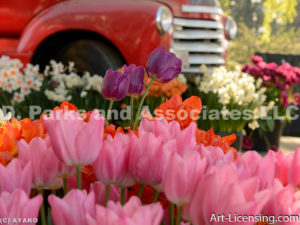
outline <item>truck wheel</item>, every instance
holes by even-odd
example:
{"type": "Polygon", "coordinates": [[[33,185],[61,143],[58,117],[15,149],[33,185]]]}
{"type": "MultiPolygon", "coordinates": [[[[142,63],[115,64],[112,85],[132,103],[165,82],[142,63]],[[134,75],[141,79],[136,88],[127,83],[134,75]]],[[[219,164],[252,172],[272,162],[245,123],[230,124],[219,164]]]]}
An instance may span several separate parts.
{"type": "Polygon", "coordinates": [[[79,40],[72,42],[67,45],[61,50],[58,53],[54,59],[57,61],[61,61],[65,66],[71,61],[75,63],[75,68],[77,73],[81,74],[86,71],[90,72],[92,75],[97,74],[103,76],[107,69],[117,69],[123,66],[124,60],[120,54],[113,48],[109,44],[103,43],[93,40],[79,40]]]}

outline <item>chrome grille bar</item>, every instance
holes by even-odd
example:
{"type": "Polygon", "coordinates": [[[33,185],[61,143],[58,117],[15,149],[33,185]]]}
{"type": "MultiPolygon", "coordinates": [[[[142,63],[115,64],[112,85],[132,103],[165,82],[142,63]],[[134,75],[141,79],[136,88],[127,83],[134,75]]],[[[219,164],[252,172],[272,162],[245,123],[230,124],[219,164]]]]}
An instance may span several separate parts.
{"type": "Polygon", "coordinates": [[[213,64],[213,65],[220,64],[224,64],[225,62],[225,61],[222,56],[214,55],[210,55],[202,54],[200,55],[190,55],[189,58],[189,64],[191,65],[195,64],[196,65],[201,65],[206,64],[204,65],[213,64]]]}
{"type": "Polygon", "coordinates": [[[187,27],[196,28],[202,28],[213,29],[223,29],[223,28],[222,24],[216,21],[202,20],[192,19],[174,18],[174,25],[177,26],[187,27]]]}
{"type": "Polygon", "coordinates": [[[206,42],[174,42],[173,45],[173,49],[176,50],[182,50],[180,51],[186,50],[190,52],[196,52],[215,53],[223,53],[224,51],[224,49],[218,44],[206,42]]]}
{"type": "Polygon", "coordinates": [[[222,9],[215,7],[206,6],[192,5],[183,5],[182,7],[182,11],[186,13],[200,13],[217,14],[221,14],[223,13],[222,9]]]}
{"type": "Polygon", "coordinates": [[[206,30],[184,30],[182,31],[175,31],[173,35],[174,38],[177,39],[216,39],[220,40],[224,38],[224,34],[221,32],[206,30]]]}

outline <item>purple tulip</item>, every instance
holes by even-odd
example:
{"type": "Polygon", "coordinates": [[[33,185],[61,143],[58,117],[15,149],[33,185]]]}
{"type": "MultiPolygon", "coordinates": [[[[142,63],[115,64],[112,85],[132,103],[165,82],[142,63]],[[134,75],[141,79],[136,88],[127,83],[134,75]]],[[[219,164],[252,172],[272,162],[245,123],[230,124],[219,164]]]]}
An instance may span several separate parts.
{"type": "Polygon", "coordinates": [[[158,47],[152,52],[148,58],[147,66],[146,66],[148,74],[149,77],[154,78],[160,82],[162,83],[166,83],[170,81],[176,77],[181,71],[182,61],[176,57],[173,53],[166,51],[165,47],[161,47],[158,47]]]}
{"type": "Polygon", "coordinates": [[[128,93],[131,95],[139,95],[143,92],[145,84],[144,66],[137,66],[134,64],[132,64],[128,66],[124,65],[123,70],[124,68],[124,72],[129,78],[129,89],[128,93]]]}
{"type": "Polygon", "coordinates": [[[126,97],[128,93],[129,87],[129,77],[121,72],[115,71],[108,69],[106,73],[102,83],[101,90],[102,95],[107,99],[117,101],[119,101],[126,97]]]}

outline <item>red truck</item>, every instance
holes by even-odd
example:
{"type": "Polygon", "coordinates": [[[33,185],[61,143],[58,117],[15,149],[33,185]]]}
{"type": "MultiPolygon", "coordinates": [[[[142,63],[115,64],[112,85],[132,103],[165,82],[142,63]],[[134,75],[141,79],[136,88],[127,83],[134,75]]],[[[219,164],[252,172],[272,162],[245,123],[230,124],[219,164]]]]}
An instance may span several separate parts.
{"type": "Polygon", "coordinates": [[[0,55],[20,58],[24,64],[30,62],[35,64],[46,65],[52,58],[63,62],[74,61],[78,70],[102,74],[109,68],[117,69],[125,63],[134,63],[140,65],[145,65],[149,53],[157,46],[161,45],[177,54],[183,61],[183,73],[199,73],[201,65],[205,64],[209,67],[218,66],[224,64],[229,40],[236,36],[236,24],[231,18],[224,16],[217,0],[15,0],[11,1],[0,1],[0,55]]]}

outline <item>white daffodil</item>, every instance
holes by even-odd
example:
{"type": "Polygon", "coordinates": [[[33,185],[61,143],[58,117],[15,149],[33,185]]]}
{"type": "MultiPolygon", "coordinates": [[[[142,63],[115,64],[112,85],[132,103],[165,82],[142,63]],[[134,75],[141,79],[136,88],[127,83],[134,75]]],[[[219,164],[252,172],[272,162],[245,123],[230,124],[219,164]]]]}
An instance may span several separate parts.
{"type": "Polygon", "coordinates": [[[27,65],[24,71],[26,77],[37,77],[39,74],[39,65],[38,65],[33,66],[32,64],[27,64],[27,65]]]}
{"type": "Polygon", "coordinates": [[[5,115],[4,116],[4,111],[3,113],[2,109],[0,109],[0,124],[7,121],[11,119],[12,115],[11,112],[10,112],[5,115]]]}
{"type": "Polygon", "coordinates": [[[15,92],[14,94],[13,101],[19,103],[23,102],[25,98],[24,94],[22,93],[15,92]]]}
{"type": "Polygon", "coordinates": [[[85,98],[87,96],[87,92],[86,91],[82,91],[80,95],[81,98],[85,98]]]}
{"type": "Polygon", "coordinates": [[[70,61],[68,65],[68,71],[71,72],[74,70],[75,64],[74,62],[70,61]]]}
{"type": "Polygon", "coordinates": [[[40,80],[36,80],[32,83],[31,88],[36,91],[40,91],[41,85],[42,87],[42,82],[38,81],[40,80]]]}
{"type": "Polygon", "coordinates": [[[260,127],[259,126],[259,125],[257,121],[255,120],[250,123],[248,125],[250,129],[254,130],[260,127]]]}
{"type": "Polygon", "coordinates": [[[29,86],[26,84],[25,84],[21,86],[21,93],[25,96],[29,95],[31,93],[30,86],[29,86]]]}
{"type": "Polygon", "coordinates": [[[179,74],[177,78],[179,82],[186,84],[187,83],[187,79],[186,78],[183,74],[179,74]]]}

